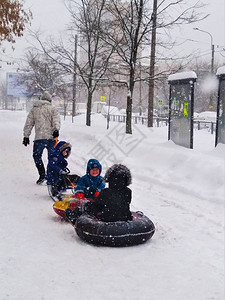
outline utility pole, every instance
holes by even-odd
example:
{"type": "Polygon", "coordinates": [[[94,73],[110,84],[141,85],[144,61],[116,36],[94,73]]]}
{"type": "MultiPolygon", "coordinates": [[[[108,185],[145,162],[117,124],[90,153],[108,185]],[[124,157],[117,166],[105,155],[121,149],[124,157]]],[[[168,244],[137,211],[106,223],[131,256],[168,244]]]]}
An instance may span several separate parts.
{"type": "Polygon", "coordinates": [[[152,26],[151,45],[150,61],[149,78],[149,83],[148,102],[148,118],[147,127],[153,127],[153,112],[154,92],[154,88],[155,64],[155,60],[156,40],[156,29],[157,23],[156,25],[157,17],[157,0],[154,0],[153,5],[152,22],[152,26]]]}
{"type": "Polygon", "coordinates": [[[140,76],[139,91],[139,98],[140,96],[139,103],[139,115],[142,116],[142,80],[141,82],[142,76],[142,72],[141,68],[142,68],[141,64],[141,60],[139,64],[140,70],[140,76]]]}
{"type": "Polygon", "coordinates": [[[214,72],[214,54],[215,52],[214,48],[214,44],[211,44],[212,57],[211,58],[211,74],[215,73],[214,72]]]}
{"type": "Polygon", "coordinates": [[[107,120],[107,129],[109,129],[110,116],[110,112],[111,98],[111,87],[109,90],[109,103],[108,107],[107,120]]]}
{"type": "MultiPolygon", "coordinates": [[[[213,76],[214,72],[214,45],[211,39],[211,49],[212,53],[211,60],[211,76],[213,76]]],[[[209,109],[213,109],[213,94],[211,91],[210,95],[209,104],[209,109]]]]}
{"type": "Polygon", "coordinates": [[[73,77],[73,87],[72,92],[73,90],[73,95],[72,112],[72,123],[73,121],[73,117],[75,116],[76,112],[76,98],[77,82],[77,33],[75,36],[75,43],[74,60],[73,77]]]}

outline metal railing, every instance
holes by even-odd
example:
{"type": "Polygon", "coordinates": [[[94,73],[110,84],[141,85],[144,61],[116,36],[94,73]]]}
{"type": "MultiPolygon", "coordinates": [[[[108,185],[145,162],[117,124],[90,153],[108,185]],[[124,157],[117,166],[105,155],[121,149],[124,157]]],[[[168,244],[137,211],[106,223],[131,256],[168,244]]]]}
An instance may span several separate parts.
{"type": "MultiPolygon", "coordinates": [[[[195,120],[193,121],[194,125],[194,128],[198,130],[205,129],[209,129],[207,130],[211,132],[212,135],[215,132],[216,128],[216,122],[211,121],[195,120]]],[[[155,127],[167,126],[168,124],[168,118],[164,117],[165,118],[157,117],[153,117],[153,123],[155,127]]],[[[109,115],[109,116],[105,114],[104,116],[105,118],[109,117],[109,120],[115,122],[120,122],[125,123],[126,121],[126,116],[124,115],[109,115]]],[[[135,124],[139,124],[146,125],[147,123],[147,119],[149,118],[142,116],[132,116],[132,122],[135,124]]]]}
{"type": "MultiPolygon", "coordinates": [[[[124,115],[104,115],[105,118],[109,117],[109,120],[115,122],[120,122],[125,123],[126,121],[126,116],[124,115]]],[[[158,127],[163,126],[167,126],[168,124],[168,118],[164,118],[154,117],[153,116],[154,126],[158,127]]],[[[132,116],[132,122],[135,124],[139,124],[146,125],[147,123],[148,118],[143,116],[132,116]]]]}
{"type": "Polygon", "coordinates": [[[212,135],[216,130],[216,122],[210,121],[204,121],[198,120],[194,120],[194,125],[195,129],[197,127],[198,130],[205,129],[207,128],[211,133],[212,135]]]}

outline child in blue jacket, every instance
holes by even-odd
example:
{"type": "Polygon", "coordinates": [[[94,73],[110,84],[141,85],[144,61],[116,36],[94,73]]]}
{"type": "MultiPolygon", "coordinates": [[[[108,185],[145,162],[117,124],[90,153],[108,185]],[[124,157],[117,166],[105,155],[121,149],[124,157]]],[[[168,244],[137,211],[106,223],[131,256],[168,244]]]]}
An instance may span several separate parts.
{"type": "Polygon", "coordinates": [[[47,167],[47,174],[46,178],[47,180],[47,184],[56,186],[61,180],[62,175],[66,175],[68,172],[66,168],[67,168],[68,163],[66,159],[68,158],[71,152],[71,150],[72,146],[64,141],[60,141],[55,147],[52,151],[50,155],[47,167]]]}
{"type": "Polygon", "coordinates": [[[66,188],[66,184],[65,175],[73,177],[73,181],[75,180],[74,176],[76,176],[78,181],[79,176],[75,175],[68,175],[69,171],[67,167],[68,163],[66,159],[68,158],[71,152],[71,148],[72,148],[71,144],[64,141],[60,141],[55,147],[52,151],[49,157],[49,159],[47,167],[47,175],[46,177],[48,186],[52,187],[51,188],[51,192],[53,197],[55,197],[55,196],[59,198],[60,194],[61,191],[66,188]]]}
{"type": "Polygon", "coordinates": [[[78,180],[77,185],[75,189],[75,196],[79,198],[92,198],[98,196],[100,191],[105,188],[105,184],[103,180],[102,176],[100,176],[102,169],[102,167],[98,160],[94,159],[90,159],[87,164],[87,166],[86,175],[83,176],[78,180]]]}

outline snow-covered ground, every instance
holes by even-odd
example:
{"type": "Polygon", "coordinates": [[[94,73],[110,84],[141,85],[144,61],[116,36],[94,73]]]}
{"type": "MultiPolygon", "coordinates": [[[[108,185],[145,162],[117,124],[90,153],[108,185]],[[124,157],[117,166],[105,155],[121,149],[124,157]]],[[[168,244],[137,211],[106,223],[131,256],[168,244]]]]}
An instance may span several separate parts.
{"type": "Polygon", "coordinates": [[[35,184],[38,176],[32,158],[32,142],[27,148],[22,145],[23,132],[22,131],[26,116],[26,112],[0,111],[0,171],[1,210],[0,225],[0,299],[19,300],[75,300],[224,300],[224,193],[225,145],[220,144],[214,149],[214,136],[205,130],[194,131],[194,149],[190,150],[176,145],[171,141],[167,141],[167,127],[149,129],[142,125],[134,126],[133,135],[124,135],[124,123],[110,123],[110,128],[106,131],[106,120],[100,115],[92,115],[92,127],[85,127],[85,115],[76,116],[73,124],[70,117],[63,121],[59,139],[69,141],[73,146],[72,153],[69,159],[69,165],[72,172],[81,175],[85,173],[85,163],[90,158],[98,158],[103,165],[103,176],[107,167],[116,162],[122,162],[131,169],[133,180],[131,187],[133,194],[131,210],[141,210],[155,223],[156,231],[152,239],[146,243],[138,246],[119,248],[99,247],[87,244],[78,238],[72,226],[56,215],[52,208],[53,203],[48,195],[46,186],[39,186],[35,184]]]}

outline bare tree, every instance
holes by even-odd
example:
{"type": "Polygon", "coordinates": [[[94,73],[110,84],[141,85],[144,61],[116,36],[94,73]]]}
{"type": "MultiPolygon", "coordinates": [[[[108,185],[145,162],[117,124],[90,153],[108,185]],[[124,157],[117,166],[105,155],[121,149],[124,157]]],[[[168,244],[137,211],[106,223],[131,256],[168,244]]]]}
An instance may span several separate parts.
{"type": "MultiPolygon", "coordinates": [[[[164,31],[173,27],[172,26],[185,24],[197,21],[206,17],[204,14],[198,13],[198,9],[202,8],[203,5],[199,1],[195,1],[194,5],[190,5],[189,1],[183,0],[176,0],[172,2],[167,0],[163,0],[159,1],[158,5],[153,7],[149,1],[143,0],[131,0],[129,1],[113,0],[108,3],[107,8],[111,15],[110,19],[111,23],[110,24],[111,28],[107,32],[107,42],[114,46],[120,61],[119,65],[123,67],[123,71],[125,71],[127,79],[127,108],[126,133],[132,133],[131,119],[133,100],[134,83],[140,80],[138,69],[138,63],[143,57],[142,50],[150,45],[151,38],[150,34],[154,27],[154,39],[156,39],[156,29],[160,29],[164,31]]],[[[155,57],[152,57],[152,67],[147,79],[155,80],[154,68],[156,60],[155,57]]],[[[156,47],[157,41],[153,41],[150,47],[156,47]]],[[[151,56],[155,56],[156,51],[152,48],[151,56]]],[[[152,98],[155,96],[152,90],[150,93],[152,98]]],[[[161,40],[160,46],[166,46],[161,40]]],[[[151,109],[151,117],[153,117],[153,109],[151,109]]],[[[153,4],[157,4],[157,1],[155,0],[153,4]]],[[[152,84],[150,88],[155,87],[152,84]]]]}
{"type": "MultiPolygon", "coordinates": [[[[87,89],[87,110],[86,125],[91,126],[91,107],[93,94],[97,86],[104,80],[110,80],[126,86],[127,90],[126,129],[126,133],[131,134],[132,130],[131,120],[133,105],[133,95],[135,82],[142,80],[149,82],[150,78],[154,81],[158,76],[157,72],[148,72],[147,77],[141,78],[144,72],[140,72],[140,63],[144,57],[143,50],[150,47],[154,11],[148,0],[132,0],[128,1],[114,0],[110,1],[102,0],[81,0],[78,2],[75,0],[67,0],[67,7],[71,16],[71,23],[69,27],[71,38],[66,44],[61,38],[56,42],[50,38],[46,43],[42,41],[39,35],[35,36],[41,46],[42,50],[48,58],[52,60],[56,65],[61,66],[66,73],[73,76],[79,75],[87,89]],[[78,46],[79,52],[77,57],[74,50],[75,38],[78,34],[78,46]]],[[[158,3],[157,10],[157,18],[155,19],[156,29],[160,32],[164,32],[176,25],[181,25],[187,23],[195,22],[205,17],[205,15],[198,14],[198,9],[202,7],[200,1],[191,0],[196,3],[192,7],[187,0],[176,0],[172,2],[168,0],[162,0],[158,3]]],[[[153,47],[168,47],[171,43],[162,42],[162,38],[160,34],[153,47]]],[[[153,50],[155,56],[153,69],[158,59],[158,52],[153,50]]],[[[151,96],[154,97],[153,91],[151,96]]]]}
{"type": "MultiPolygon", "coordinates": [[[[87,106],[86,125],[91,126],[91,110],[93,93],[107,70],[110,58],[113,52],[113,47],[105,43],[101,37],[103,32],[102,26],[107,19],[103,18],[106,12],[104,9],[106,0],[82,0],[78,2],[74,0],[66,0],[67,8],[71,16],[71,21],[68,27],[69,37],[67,41],[61,38],[56,41],[51,38],[44,42],[41,38],[39,33],[32,33],[32,35],[38,42],[44,54],[57,65],[62,67],[66,73],[73,76],[73,86],[76,82],[76,76],[79,75],[87,89],[87,106]],[[78,55],[75,53],[78,47],[78,55]],[[76,43],[76,38],[78,35],[77,44],[76,43]]],[[[74,89],[74,95],[76,92],[74,87],[74,89]]]]}
{"type": "Polygon", "coordinates": [[[55,63],[47,56],[34,48],[30,49],[26,54],[22,64],[21,65],[19,71],[23,73],[22,79],[27,86],[28,90],[31,94],[42,91],[47,90],[51,92],[52,94],[55,93],[59,95],[65,88],[65,73],[63,69],[59,67],[59,65],[55,63]]]}
{"type": "MultiPolygon", "coordinates": [[[[72,101],[73,107],[72,112],[72,116],[76,115],[75,114],[76,88],[76,71],[77,67],[76,44],[76,35],[70,36],[69,40],[64,41],[62,37],[60,37],[56,40],[49,36],[45,41],[41,37],[41,32],[31,32],[30,30],[30,35],[33,39],[38,45],[33,45],[32,48],[35,54],[42,57],[41,65],[45,68],[38,68],[41,72],[43,80],[46,77],[45,85],[49,83],[51,86],[51,90],[59,96],[61,96],[64,101],[64,116],[66,115],[67,107],[70,101],[71,93],[73,98],[72,101]],[[48,70],[51,72],[47,72],[43,78],[43,70],[44,72],[48,70]]],[[[32,62],[26,59],[30,66],[34,66],[32,62]]]]}
{"type": "Polygon", "coordinates": [[[64,118],[66,115],[67,109],[69,96],[72,90],[72,86],[69,81],[68,77],[64,69],[53,61],[41,51],[34,47],[29,49],[25,55],[24,59],[20,64],[20,68],[17,70],[21,73],[20,79],[20,83],[26,86],[28,92],[30,96],[41,94],[44,90],[48,90],[52,94],[59,97],[63,100],[63,106],[64,118]]]}
{"type": "Polygon", "coordinates": [[[63,76],[61,70],[57,70],[51,65],[45,63],[47,62],[39,61],[36,59],[28,62],[29,65],[25,68],[20,68],[21,76],[21,83],[25,84],[27,88],[27,92],[29,93],[30,97],[34,95],[40,95],[44,90],[48,90],[58,101],[60,97],[60,104],[58,103],[60,111],[64,115],[64,119],[66,117],[67,113],[70,109],[70,98],[72,87],[72,85],[65,80],[65,76],[63,76]]]}
{"type": "Polygon", "coordinates": [[[92,97],[95,90],[105,73],[108,67],[111,56],[114,50],[113,47],[104,42],[102,37],[104,24],[107,22],[107,17],[105,8],[106,0],[82,0],[78,2],[74,0],[67,0],[72,23],[70,29],[74,30],[74,28],[78,30],[80,38],[78,44],[80,51],[79,59],[77,63],[77,68],[82,79],[87,89],[87,104],[86,125],[91,126],[91,115],[92,97]]]}
{"type": "Polygon", "coordinates": [[[106,35],[105,39],[110,45],[114,47],[117,55],[115,65],[117,68],[117,76],[119,72],[127,88],[127,98],[126,121],[126,133],[131,134],[132,132],[131,120],[133,100],[133,94],[135,81],[137,80],[136,75],[138,61],[141,57],[141,50],[143,41],[147,36],[151,29],[151,14],[149,17],[146,0],[130,0],[129,2],[125,2],[116,0],[108,2],[107,8],[110,15],[109,19],[110,19],[109,27],[105,33],[106,35]]]}
{"type": "MultiPolygon", "coordinates": [[[[153,0],[153,24],[151,42],[150,66],[149,73],[149,77],[148,112],[148,127],[153,127],[153,113],[154,91],[155,76],[156,44],[156,31],[162,29],[165,31],[175,26],[177,26],[197,22],[209,16],[201,12],[201,9],[205,6],[199,1],[194,1],[191,5],[190,1],[180,0],[173,1],[173,2],[165,0],[153,0]]],[[[167,45],[167,49],[169,45],[170,46],[175,45],[175,41],[170,41],[167,45]]],[[[159,45],[165,47],[165,41],[159,45]]]]}
{"type": "Polygon", "coordinates": [[[152,23],[151,44],[150,62],[149,75],[149,83],[148,102],[148,119],[147,126],[149,127],[153,127],[153,111],[154,95],[155,79],[154,81],[155,71],[155,63],[156,43],[156,39],[157,19],[157,6],[158,0],[153,0],[153,4],[152,23]]]}

